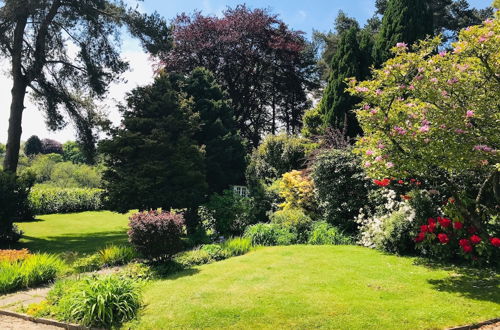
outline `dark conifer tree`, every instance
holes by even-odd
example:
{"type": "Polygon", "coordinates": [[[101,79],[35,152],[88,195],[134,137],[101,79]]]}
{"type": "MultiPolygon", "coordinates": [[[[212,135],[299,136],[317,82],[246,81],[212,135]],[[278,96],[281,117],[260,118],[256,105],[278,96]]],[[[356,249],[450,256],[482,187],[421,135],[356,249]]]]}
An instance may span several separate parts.
{"type": "Polygon", "coordinates": [[[376,39],[373,55],[374,60],[377,65],[381,64],[391,57],[391,49],[398,43],[402,42],[411,44],[418,40],[423,39],[427,36],[432,36],[434,32],[433,23],[433,13],[428,0],[388,0],[387,7],[384,12],[381,29],[376,39]]]}
{"type": "Polygon", "coordinates": [[[360,79],[363,73],[362,66],[365,60],[359,46],[358,39],[359,28],[353,27],[343,32],[335,55],[331,64],[331,74],[320,105],[320,112],[323,118],[323,123],[327,126],[343,130],[345,127],[347,135],[353,137],[361,133],[360,127],[352,110],[359,101],[359,99],[350,95],[344,91],[347,88],[346,79],[352,77],[360,79]]]}

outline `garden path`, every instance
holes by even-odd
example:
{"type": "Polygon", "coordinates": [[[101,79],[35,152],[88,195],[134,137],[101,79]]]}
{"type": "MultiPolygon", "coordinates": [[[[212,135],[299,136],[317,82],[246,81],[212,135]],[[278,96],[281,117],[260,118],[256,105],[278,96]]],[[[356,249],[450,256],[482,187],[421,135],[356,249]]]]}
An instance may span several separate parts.
{"type": "Polygon", "coordinates": [[[0,315],[0,329],[5,330],[49,330],[62,329],[59,327],[42,324],[29,321],[14,317],[0,315]]]}

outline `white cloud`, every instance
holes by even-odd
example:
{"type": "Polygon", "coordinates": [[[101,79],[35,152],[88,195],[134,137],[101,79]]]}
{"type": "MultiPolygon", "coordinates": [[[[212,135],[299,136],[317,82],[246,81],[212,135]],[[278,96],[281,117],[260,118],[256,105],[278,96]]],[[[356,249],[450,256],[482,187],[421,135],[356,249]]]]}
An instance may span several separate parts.
{"type": "MultiPolygon", "coordinates": [[[[108,109],[108,118],[117,125],[120,121],[120,116],[116,106],[117,102],[124,101],[126,93],[138,86],[150,83],[153,79],[153,70],[147,54],[144,53],[137,42],[127,40],[125,50],[122,55],[130,64],[130,71],[123,74],[124,82],[111,85],[109,94],[105,101],[99,105],[108,109]]],[[[22,140],[25,140],[32,135],[37,135],[42,138],[51,138],[63,142],[75,139],[75,134],[74,127],[70,124],[61,131],[53,132],[47,130],[44,116],[31,101],[29,97],[26,97],[25,102],[26,108],[23,115],[23,126],[22,140]]],[[[7,139],[8,122],[11,99],[10,91],[12,86],[12,80],[7,74],[10,63],[7,61],[0,61],[0,100],[2,100],[0,111],[0,142],[5,143],[7,139]]]]}

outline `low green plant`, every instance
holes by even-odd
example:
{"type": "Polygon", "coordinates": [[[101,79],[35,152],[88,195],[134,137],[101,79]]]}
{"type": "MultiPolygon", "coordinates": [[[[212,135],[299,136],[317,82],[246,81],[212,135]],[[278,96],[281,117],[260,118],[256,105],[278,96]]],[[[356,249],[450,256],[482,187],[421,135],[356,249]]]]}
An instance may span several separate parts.
{"type": "Polygon", "coordinates": [[[229,239],[222,244],[222,250],[225,256],[228,257],[243,255],[251,250],[253,246],[252,244],[252,240],[249,238],[237,237],[229,239]]]}
{"type": "Polygon", "coordinates": [[[78,272],[90,272],[98,270],[104,267],[104,263],[102,259],[100,254],[96,253],[97,254],[93,254],[77,259],[73,264],[73,268],[78,272]]]}
{"type": "Polygon", "coordinates": [[[298,242],[303,243],[307,242],[308,234],[309,231],[313,222],[313,220],[309,216],[305,214],[303,210],[296,208],[289,208],[287,209],[279,210],[273,213],[270,217],[272,223],[277,224],[283,227],[287,228],[291,231],[297,234],[298,238],[298,242]]]}
{"type": "Polygon", "coordinates": [[[135,262],[134,262],[127,264],[119,273],[120,276],[130,277],[128,278],[143,280],[147,280],[151,279],[155,277],[155,273],[151,266],[143,263],[135,262]]]}
{"type": "Polygon", "coordinates": [[[244,237],[250,239],[253,245],[273,246],[276,245],[290,245],[296,243],[298,239],[297,234],[293,232],[288,228],[275,224],[258,223],[254,225],[250,226],[245,230],[244,237]]]}
{"type": "Polygon", "coordinates": [[[225,252],[221,245],[217,244],[205,244],[200,247],[201,250],[205,251],[210,255],[212,259],[217,260],[221,260],[226,258],[225,253],[223,252],[225,252]]]}
{"type": "Polygon", "coordinates": [[[22,260],[14,261],[15,262],[4,261],[0,262],[0,293],[5,293],[42,284],[47,283],[55,279],[58,274],[62,271],[64,266],[62,261],[57,256],[49,254],[33,254],[22,260]]]}
{"type": "Polygon", "coordinates": [[[325,221],[321,221],[314,223],[308,239],[307,243],[313,245],[346,245],[353,244],[353,240],[351,237],[347,236],[340,231],[337,227],[332,226],[325,221]]]}
{"type": "Polygon", "coordinates": [[[99,251],[98,253],[100,257],[103,264],[107,266],[116,266],[123,265],[128,263],[137,257],[137,253],[132,247],[128,246],[121,246],[111,245],[99,251]]]}
{"type": "Polygon", "coordinates": [[[198,265],[206,264],[215,261],[210,255],[209,252],[198,248],[199,249],[195,249],[179,253],[174,257],[173,261],[179,264],[183,267],[187,268],[198,265]]]}
{"type": "Polygon", "coordinates": [[[109,328],[113,326],[118,326],[122,323],[131,320],[135,317],[140,306],[140,288],[136,281],[127,277],[115,275],[107,275],[105,276],[96,276],[88,277],[78,280],[68,280],[57,283],[51,291],[48,297],[49,303],[53,305],[53,309],[57,318],[90,327],[100,327],[109,328]]]}

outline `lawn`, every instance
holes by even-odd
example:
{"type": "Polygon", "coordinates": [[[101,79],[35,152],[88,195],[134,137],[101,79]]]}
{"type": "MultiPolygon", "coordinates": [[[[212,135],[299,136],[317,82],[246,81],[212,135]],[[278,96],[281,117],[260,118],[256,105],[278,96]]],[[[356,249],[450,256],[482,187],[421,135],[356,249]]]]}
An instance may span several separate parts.
{"type": "Polygon", "coordinates": [[[194,268],[147,285],[144,294],[145,307],[139,319],[124,327],[144,329],[185,328],[297,328],[301,329],[318,328],[349,329],[430,329],[461,325],[485,320],[500,316],[500,295],[499,276],[430,268],[415,264],[415,259],[386,255],[366,248],[350,246],[292,246],[261,248],[244,256],[194,268]]]}
{"type": "Polygon", "coordinates": [[[121,214],[105,211],[98,212],[88,212],[68,214],[39,215],[35,221],[18,223],[18,225],[24,232],[23,238],[17,248],[27,248],[31,251],[36,251],[56,253],[71,251],[86,253],[93,252],[110,244],[121,244],[127,241],[127,230],[128,216],[121,214]]]}

